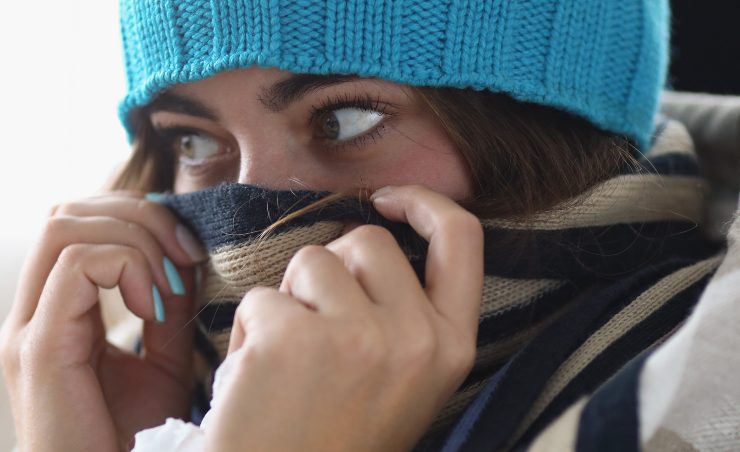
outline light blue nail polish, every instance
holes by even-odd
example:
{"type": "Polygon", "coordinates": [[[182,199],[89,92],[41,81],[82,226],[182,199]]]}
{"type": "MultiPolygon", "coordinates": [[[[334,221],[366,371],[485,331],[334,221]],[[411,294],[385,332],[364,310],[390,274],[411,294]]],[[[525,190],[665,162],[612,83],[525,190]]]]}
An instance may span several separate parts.
{"type": "Polygon", "coordinates": [[[166,276],[171,289],[174,295],[185,295],[185,290],[183,282],[175,266],[169,258],[165,256],[163,259],[163,264],[166,276]]]}
{"type": "Polygon", "coordinates": [[[155,319],[157,323],[163,323],[165,320],[165,310],[161,296],[159,291],[155,285],[153,285],[152,288],[153,303],[154,307],[155,319]]]}
{"type": "Polygon", "coordinates": [[[153,202],[160,203],[162,202],[166,195],[165,193],[152,192],[145,194],[145,199],[146,199],[153,202]]]}

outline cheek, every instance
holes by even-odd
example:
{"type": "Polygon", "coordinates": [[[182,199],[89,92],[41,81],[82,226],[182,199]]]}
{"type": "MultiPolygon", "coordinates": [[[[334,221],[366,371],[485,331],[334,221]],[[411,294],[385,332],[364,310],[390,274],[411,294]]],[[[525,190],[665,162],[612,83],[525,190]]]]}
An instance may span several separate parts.
{"type": "Polygon", "coordinates": [[[395,151],[395,158],[388,162],[385,171],[373,175],[369,175],[368,179],[375,188],[387,185],[422,185],[458,201],[470,198],[474,195],[474,191],[471,173],[465,160],[453,144],[441,131],[433,129],[407,137],[396,143],[395,151]]]}

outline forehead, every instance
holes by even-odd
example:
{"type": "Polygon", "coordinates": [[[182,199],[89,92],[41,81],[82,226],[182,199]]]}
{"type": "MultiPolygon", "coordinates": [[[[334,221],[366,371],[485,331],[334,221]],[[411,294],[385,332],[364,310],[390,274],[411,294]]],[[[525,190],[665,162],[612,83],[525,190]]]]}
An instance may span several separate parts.
{"type": "Polygon", "coordinates": [[[289,78],[293,73],[289,71],[282,70],[277,68],[269,68],[254,66],[247,68],[241,68],[220,72],[208,77],[192,82],[176,84],[168,88],[167,92],[171,92],[179,94],[189,94],[201,91],[217,90],[225,86],[232,86],[236,85],[240,86],[242,90],[247,90],[264,85],[268,85],[289,78]]]}
{"type": "Polygon", "coordinates": [[[274,68],[251,67],[226,71],[198,81],[175,85],[157,96],[150,104],[149,112],[164,111],[178,112],[213,120],[218,120],[216,110],[218,106],[239,105],[258,103],[263,107],[273,112],[279,112],[309,95],[340,85],[343,90],[362,91],[377,95],[382,94],[401,102],[401,96],[411,101],[414,97],[410,87],[374,78],[364,78],[349,74],[330,74],[326,75],[306,74],[299,74],[274,68]]]}
{"type": "Polygon", "coordinates": [[[364,82],[371,83],[385,90],[403,90],[408,91],[410,87],[393,82],[372,77],[362,77],[351,74],[300,74],[276,68],[252,66],[248,68],[235,69],[221,72],[201,80],[173,85],[166,91],[181,94],[193,94],[199,92],[205,92],[222,90],[226,88],[237,88],[242,92],[263,91],[270,89],[299,92],[308,88],[322,88],[346,82],[364,82]]]}

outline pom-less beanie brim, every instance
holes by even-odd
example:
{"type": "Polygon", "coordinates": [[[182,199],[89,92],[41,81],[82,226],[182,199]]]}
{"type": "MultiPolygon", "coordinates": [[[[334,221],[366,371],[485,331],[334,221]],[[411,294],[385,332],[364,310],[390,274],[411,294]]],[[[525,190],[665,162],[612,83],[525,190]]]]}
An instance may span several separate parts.
{"type": "Polygon", "coordinates": [[[405,0],[343,1],[253,0],[249,2],[222,0],[121,0],[121,19],[128,92],[119,106],[119,115],[131,139],[136,133],[132,112],[150,102],[156,94],[173,85],[200,80],[223,71],[254,66],[274,67],[298,73],[327,74],[353,74],[417,86],[470,88],[504,92],[519,100],[555,107],[586,118],[599,128],[631,138],[643,149],[650,141],[658,99],[666,75],[669,14],[666,0],[405,0]]]}

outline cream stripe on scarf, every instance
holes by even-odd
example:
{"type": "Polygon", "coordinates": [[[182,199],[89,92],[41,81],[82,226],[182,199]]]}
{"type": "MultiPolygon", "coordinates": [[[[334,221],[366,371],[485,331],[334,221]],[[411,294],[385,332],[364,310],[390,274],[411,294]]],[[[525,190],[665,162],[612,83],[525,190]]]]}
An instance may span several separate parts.
{"type": "Polygon", "coordinates": [[[666,302],[716,269],[722,261],[723,256],[716,256],[681,269],[665,277],[640,295],[593,334],[561,364],[550,379],[538,398],[534,402],[511,440],[509,445],[513,444],[542,413],[561,391],[600,354],[610,345],[662,306],[666,302]]]}
{"type": "MultiPolygon", "coordinates": [[[[481,308],[481,318],[485,318],[505,311],[515,306],[519,306],[535,301],[545,294],[562,286],[564,282],[556,280],[546,280],[513,279],[490,276],[485,276],[484,281],[483,300],[481,308]]],[[[511,336],[498,340],[479,349],[476,365],[488,365],[492,362],[506,358],[527,342],[558,316],[553,314],[532,327],[522,330],[511,336]]],[[[225,300],[230,301],[238,301],[244,296],[244,289],[228,284],[214,271],[209,271],[206,275],[204,286],[204,290],[199,298],[205,300],[210,304],[217,304],[225,300]]],[[[204,331],[213,343],[221,358],[225,358],[228,343],[229,333],[210,332],[209,324],[204,331]]]]}
{"type": "Polygon", "coordinates": [[[583,197],[580,203],[532,216],[526,223],[504,220],[482,220],[483,225],[506,229],[559,230],[571,228],[602,226],[627,223],[640,223],[671,220],[688,221],[700,224],[702,217],[701,208],[706,185],[701,178],[688,176],[665,176],[648,174],[618,176],[603,183],[583,197]]]}
{"type": "MultiPolygon", "coordinates": [[[[485,276],[482,297],[481,313],[484,318],[505,311],[514,307],[527,304],[563,286],[565,282],[560,280],[548,279],[524,279],[506,278],[494,276],[485,276]]],[[[253,243],[242,246],[225,247],[213,254],[211,265],[205,272],[203,286],[199,299],[217,303],[224,300],[233,302],[241,299],[247,290],[253,286],[263,275],[277,273],[272,269],[249,276],[235,284],[224,278],[221,274],[228,274],[231,280],[235,279],[233,275],[234,270],[230,268],[226,269],[219,267],[225,263],[230,266],[236,259],[230,256],[251,254],[252,258],[261,259],[261,250],[254,251],[253,243]],[[230,257],[222,257],[225,253],[230,257]]],[[[284,269],[292,256],[285,256],[285,262],[275,262],[271,265],[284,269]]],[[[278,287],[283,276],[281,271],[279,277],[273,278],[272,287],[278,287]]],[[[291,238],[297,243],[299,239],[291,238]]],[[[282,235],[290,235],[289,231],[282,235]]]]}
{"type": "Polygon", "coordinates": [[[257,240],[238,246],[225,246],[211,255],[212,267],[223,280],[235,288],[240,288],[244,292],[256,285],[267,286],[277,286],[281,281],[286,265],[297,251],[308,243],[328,243],[340,236],[343,225],[339,222],[324,221],[307,226],[295,228],[285,233],[272,234],[261,240],[257,240]]]}
{"type": "Polygon", "coordinates": [[[527,304],[563,286],[565,282],[560,280],[548,279],[521,279],[507,278],[492,276],[486,276],[484,280],[481,309],[482,317],[490,316],[509,309],[516,306],[527,304]]]}
{"type": "Polygon", "coordinates": [[[560,452],[575,451],[576,447],[578,427],[579,427],[581,414],[587,404],[588,398],[584,397],[572,405],[543,431],[539,434],[527,450],[527,452],[560,452]]]}

